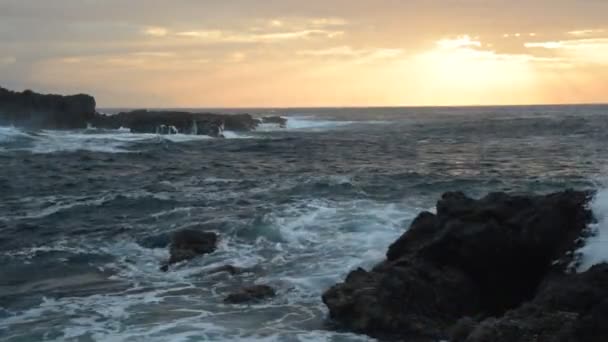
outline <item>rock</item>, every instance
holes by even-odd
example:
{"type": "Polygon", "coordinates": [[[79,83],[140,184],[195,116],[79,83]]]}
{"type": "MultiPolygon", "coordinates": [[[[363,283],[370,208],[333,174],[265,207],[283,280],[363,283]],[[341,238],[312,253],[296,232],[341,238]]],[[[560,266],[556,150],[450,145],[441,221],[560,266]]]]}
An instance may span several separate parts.
{"type": "Polygon", "coordinates": [[[70,96],[36,94],[29,90],[19,93],[0,88],[0,125],[10,125],[32,129],[79,129],[86,128],[91,125],[97,128],[108,129],[128,128],[134,133],[181,134],[207,135],[214,137],[223,137],[223,130],[240,131],[250,131],[255,129],[260,122],[248,114],[234,114],[195,113],[175,111],[158,111],[138,110],[119,113],[115,115],[106,115],[97,113],[95,99],[91,96],[83,94],[70,96]]]}
{"type": "Polygon", "coordinates": [[[585,342],[607,341],[608,337],[608,287],[608,263],[595,266],[588,271],[580,274],[563,274],[556,276],[549,276],[532,301],[508,312],[504,316],[497,318],[488,318],[477,324],[471,332],[464,338],[456,338],[452,336],[454,342],[477,342],[494,341],[498,342],[523,341],[570,342],[580,341],[585,342]]]}
{"type": "Polygon", "coordinates": [[[14,92],[0,87],[0,125],[10,125],[32,129],[71,129],[86,128],[88,124],[94,122],[96,115],[96,104],[95,99],[91,96],[83,94],[69,96],[53,95],[45,95],[36,93],[29,90],[22,92],[14,92]]]}
{"type": "Polygon", "coordinates": [[[135,111],[119,113],[115,115],[99,115],[94,123],[95,127],[111,129],[117,129],[121,127],[128,128],[133,132],[140,133],[174,134],[179,133],[183,134],[204,135],[221,138],[224,130],[239,131],[250,131],[255,129],[259,123],[250,114],[240,114],[232,115],[226,114],[196,113],[173,111],[157,111],[137,110],[135,111]]]}
{"type": "Polygon", "coordinates": [[[219,238],[217,234],[213,232],[205,232],[192,229],[185,229],[173,233],[171,237],[169,265],[183,261],[192,259],[198,256],[214,252],[216,249],[219,238]]]}
{"type": "Polygon", "coordinates": [[[224,299],[224,302],[230,304],[240,304],[250,302],[259,301],[270,298],[276,296],[276,292],[272,287],[265,285],[255,285],[253,286],[245,287],[238,291],[230,294],[224,299]]]}
{"type": "MultiPolygon", "coordinates": [[[[486,336],[492,330],[507,332],[511,327],[501,320],[473,327],[472,321],[456,323],[464,317],[475,317],[481,320],[491,317],[499,317],[540,295],[539,288],[550,274],[565,274],[566,269],[555,262],[580,245],[579,239],[592,217],[586,206],[590,194],[585,192],[565,191],[544,196],[495,193],[478,200],[471,199],[461,193],[445,193],[437,204],[437,215],[427,212],[420,214],[405,233],[389,247],[386,260],[369,271],[359,269],[351,272],[343,283],[337,284],[324,293],[323,301],[328,306],[331,318],[345,328],[378,337],[393,336],[400,338],[434,341],[447,338],[450,330],[456,330],[455,338],[462,340],[468,333],[486,336]],[[476,332],[479,328],[486,332],[476,332]]],[[[571,321],[572,315],[557,312],[531,315],[532,325],[543,329],[563,325],[571,321]]]]}
{"type": "Polygon", "coordinates": [[[278,124],[280,127],[284,128],[288,125],[287,124],[288,119],[285,118],[280,116],[268,116],[266,117],[262,117],[261,119],[262,123],[274,124],[278,124]]]}

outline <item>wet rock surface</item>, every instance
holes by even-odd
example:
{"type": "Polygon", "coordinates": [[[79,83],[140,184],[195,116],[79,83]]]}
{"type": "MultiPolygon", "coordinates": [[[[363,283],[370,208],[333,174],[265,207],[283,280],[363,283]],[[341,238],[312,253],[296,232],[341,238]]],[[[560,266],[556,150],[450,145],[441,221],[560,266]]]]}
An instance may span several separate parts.
{"type": "Polygon", "coordinates": [[[271,287],[267,285],[253,285],[241,289],[228,295],[224,300],[225,303],[230,304],[238,304],[256,302],[277,296],[275,290],[271,287]]]}
{"type": "Polygon", "coordinates": [[[169,265],[184,261],[189,260],[202,255],[211,253],[216,250],[219,239],[218,233],[201,231],[193,229],[185,229],[173,233],[171,236],[171,242],[169,246],[170,257],[166,265],[169,265]]]}
{"type": "Polygon", "coordinates": [[[565,265],[570,251],[578,247],[592,217],[586,206],[591,194],[585,192],[565,191],[544,196],[494,193],[478,200],[472,199],[459,192],[445,193],[437,204],[437,214],[425,212],[418,216],[407,231],[389,247],[386,260],[369,271],[359,269],[351,272],[343,283],[337,284],[324,293],[323,300],[329,309],[330,317],[341,326],[353,331],[386,338],[407,338],[432,341],[449,338],[450,333],[455,341],[521,341],[513,336],[574,336],[578,326],[585,324],[593,326],[602,314],[602,295],[608,294],[603,288],[606,266],[599,266],[581,275],[569,274],[565,265]]]}

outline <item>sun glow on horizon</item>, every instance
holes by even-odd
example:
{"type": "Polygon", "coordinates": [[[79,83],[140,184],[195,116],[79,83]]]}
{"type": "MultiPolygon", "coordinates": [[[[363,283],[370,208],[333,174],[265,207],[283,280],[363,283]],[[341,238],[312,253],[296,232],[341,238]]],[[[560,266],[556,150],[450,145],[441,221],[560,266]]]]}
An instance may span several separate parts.
{"type": "Polygon", "coordinates": [[[0,72],[6,87],[65,93],[87,92],[96,96],[101,106],[254,107],[428,105],[471,105],[608,102],[608,25],[599,13],[608,11],[608,3],[573,7],[563,11],[542,0],[519,13],[517,22],[510,13],[521,8],[491,0],[483,5],[439,5],[420,0],[382,5],[383,0],[339,6],[340,1],[280,6],[257,4],[255,10],[242,2],[236,12],[228,2],[180,2],[180,6],[149,2],[144,19],[131,16],[144,2],[136,0],[123,5],[130,9],[116,14],[95,1],[68,7],[68,0],[59,0],[44,8],[51,12],[58,8],[71,14],[63,22],[39,17],[40,6],[28,6],[24,3],[0,3],[0,42],[4,48],[0,55],[0,72]],[[541,20],[535,14],[566,15],[563,24],[541,20]],[[41,30],[28,24],[33,18],[45,22],[48,28],[41,30]],[[492,25],[482,19],[492,12],[492,25]],[[415,5],[419,12],[407,10],[415,5]],[[20,13],[12,17],[1,13],[20,13]]]}

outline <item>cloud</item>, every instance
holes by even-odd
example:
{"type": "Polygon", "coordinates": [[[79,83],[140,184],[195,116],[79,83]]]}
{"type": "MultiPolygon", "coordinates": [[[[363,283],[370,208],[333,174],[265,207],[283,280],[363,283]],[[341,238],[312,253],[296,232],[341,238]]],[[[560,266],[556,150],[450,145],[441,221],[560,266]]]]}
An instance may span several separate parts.
{"type": "Polygon", "coordinates": [[[143,51],[139,52],[134,52],[130,54],[134,56],[153,57],[166,58],[171,57],[175,57],[177,53],[171,52],[150,51],[143,51]]]}
{"type": "Polygon", "coordinates": [[[441,48],[448,49],[453,49],[469,47],[481,47],[482,43],[478,40],[474,40],[468,35],[462,35],[452,39],[443,39],[436,42],[436,45],[441,48]]]}
{"type": "Polygon", "coordinates": [[[163,37],[168,35],[169,31],[168,29],[161,27],[146,27],[142,32],[147,35],[152,36],[159,37],[163,37]]]}
{"type": "Polygon", "coordinates": [[[584,39],[577,39],[557,41],[539,42],[534,42],[526,43],[524,46],[528,48],[540,48],[553,50],[558,54],[569,58],[576,62],[583,63],[591,63],[595,64],[608,65],[608,38],[588,38],[584,39]]]}
{"type": "Polygon", "coordinates": [[[567,32],[567,34],[574,36],[589,36],[597,34],[605,33],[607,31],[603,29],[585,29],[583,30],[576,30],[567,32]]]}
{"type": "Polygon", "coordinates": [[[535,48],[554,49],[558,49],[562,47],[562,42],[558,41],[548,41],[544,42],[528,42],[523,45],[527,48],[535,48]]]}
{"type": "Polygon", "coordinates": [[[345,19],[341,18],[333,17],[329,17],[331,18],[315,18],[310,20],[310,23],[314,26],[320,27],[337,26],[344,26],[348,24],[348,23],[345,19]]]}
{"type": "Polygon", "coordinates": [[[404,51],[401,49],[375,48],[355,49],[350,46],[341,46],[324,49],[312,50],[306,50],[298,51],[297,54],[303,56],[308,56],[328,58],[338,58],[349,59],[359,63],[368,62],[376,60],[396,58],[402,56],[404,51]]]}
{"type": "Polygon", "coordinates": [[[63,57],[65,58],[61,58],[60,60],[62,63],[71,64],[76,64],[82,62],[82,58],[78,57],[63,57]]]}
{"type": "Polygon", "coordinates": [[[324,38],[334,38],[342,35],[343,31],[333,31],[317,29],[308,29],[306,30],[266,33],[247,33],[216,30],[186,31],[176,33],[177,36],[188,38],[194,38],[214,43],[268,43],[291,40],[302,39],[310,39],[319,37],[324,38]]]}
{"type": "Polygon", "coordinates": [[[17,59],[16,58],[11,56],[6,56],[8,57],[0,57],[0,67],[5,66],[11,65],[15,63],[16,63],[17,59]]]}
{"type": "Polygon", "coordinates": [[[246,54],[242,52],[233,52],[235,53],[231,53],[228,57],[228,62],[238,63],[243,62],[246,58],[246,54]]]}
{"type": "Polygon", "coordinates": [[[275,19],[270,21],[269,21],[268,25],[272,27],[282,27],[283,25],[283,21],[275,19]]]}

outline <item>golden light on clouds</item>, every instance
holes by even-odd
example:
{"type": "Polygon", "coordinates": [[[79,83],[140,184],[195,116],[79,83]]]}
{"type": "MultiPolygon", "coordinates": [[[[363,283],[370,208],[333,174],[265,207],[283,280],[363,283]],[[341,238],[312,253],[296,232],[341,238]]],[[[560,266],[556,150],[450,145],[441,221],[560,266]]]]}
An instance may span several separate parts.
{"type": "MultiPolygon", "coordinates": [[[[48,23],[49,39],[39,40],[46,32],[22,36],[28,27],[13,17],[5,18],[7,27],[22,28],[11,37],[0,32],[0,41],[5,49],[0,55],[0,65],[10,85],[60,92],[92,92],[105,106],[315,106],[464,105],[608,102],[608,24],[599,13],[608,3],[557,7],[547,0],[541,0],[516,15],[520,8],[497,1],[489,1],[484,5],[467,0],[459,6],[433,4],[418,0],[382,6],[385,1],[341,4],[341,0],[323,3],[312,0],[307,6],[258,4],[255,8],[239,0],[239,12],[234,12],[231,3],[214,1],[183,4],[150,3],[140,22],[127,13],[106,13],[96,21],[94,9],[87,9],[88,21],[48,23]],[[75,34],[62,36],[64,24],[82,28],[75,34]]],[[[0,3],[0,17],[10,9],[0,3]]],[[[126,5],[135,8],[141,1],[135,0],[126,5]]],[[[97,7],[99,13],[107,7],[97,7]]]]}

